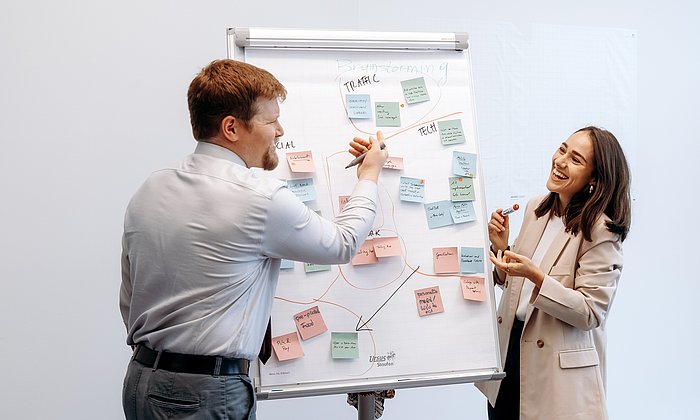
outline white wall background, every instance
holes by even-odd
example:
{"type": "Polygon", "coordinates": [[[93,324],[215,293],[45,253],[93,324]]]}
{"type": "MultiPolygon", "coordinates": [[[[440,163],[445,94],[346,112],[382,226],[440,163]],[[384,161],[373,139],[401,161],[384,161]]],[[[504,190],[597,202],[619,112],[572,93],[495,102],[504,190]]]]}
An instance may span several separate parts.
{"type": "MultiPolygon", "coordinates": [[[[632,232],[625,244],[626,266],[609,325],[608,398],[612,419],[685,418],[694,411],[699,390],[697,306],[692,291],[697,279],[695,242],[700,235],[692,211],[698,207],[698,112],[700,53],[698,46],[700,5],[689,0],[669,2],[591,0],[582,4],[549,0],[483,2],[473,0],[332,2],[317,0],[250,2],[160,0],[108,2],[79,0],[61,2],[5,0],[0,5],[0,390],[0,419],[122,419],[120,396],[122,378],[129,355],[117,306],[120,244],[123,211],[128,199],[149,172],[190,152],[194,144],[190,136],[185,93],[192,76],[208,61],[226,56],[225,28],[233,26],[297,27],[331,29],[465,31],[484,22],[506,22],[525,33],[535,24],[634,29],[637,33],[637,127],[624,129],[635,137],[622,139],[632,160],[635,204],[632,232]]],[[[385,419],[485,419],[485,401],[469,384],[402,391],[386,405],[385,419]]],[[[259,418],[356,419],[356,415],[340,395],[258,403],[259,418]]],[[[478,107],[489,110],[489,98],[479,97],[480,83],[489,77],[485,69],[474,68],[478,107]]],[[[481,134],[497,130],[484,125],[480,116],[481,134]]],[[[568,126],[578,126],[574,115],[568,126]]]]}

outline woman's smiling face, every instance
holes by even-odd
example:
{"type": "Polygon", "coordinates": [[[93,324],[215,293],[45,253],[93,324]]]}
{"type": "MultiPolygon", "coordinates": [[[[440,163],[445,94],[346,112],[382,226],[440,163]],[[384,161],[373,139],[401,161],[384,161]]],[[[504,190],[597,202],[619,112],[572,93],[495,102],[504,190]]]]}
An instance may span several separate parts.
{"type": "Polygon", "coordinates": [[[546,185],[550,191],[558,194],[564,208],[567,207],[572,197],[579,192],[589,188],[589,185],[596,183],[592,176],[594,167],[594,153],[593,144],[587,132],[583,131],[574,133],[557,149],[552,158],[552,169],[546,185]]]}

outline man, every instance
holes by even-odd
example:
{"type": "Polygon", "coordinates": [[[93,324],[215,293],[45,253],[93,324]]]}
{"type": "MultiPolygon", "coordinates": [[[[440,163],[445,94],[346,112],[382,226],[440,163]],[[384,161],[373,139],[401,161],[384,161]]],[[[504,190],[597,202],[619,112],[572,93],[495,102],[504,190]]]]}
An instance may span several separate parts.
{"type": "Polygon", "coordinates": [[[120,307],[127,330],[127,343],[136,349],[124,379],[123,402],[126,418],[255,418],[255,396],[248,374],[248,362],[257,358],[267,331],[281,258],[321,264],[346,263],[352,258],[372,227],[378,201],[377,180],[388,154],[374,138],[352,140],[350,151],[354,156],[368,152],[357,170],[359,181],[340,215],[332,222],[322,218],[308,208],[279,180],[257,177],[249,168],[274,169],[278,163],[275,144],[284,133],[279,121],[279,101],[284,100],[287,91],[275,77],[261,68],[231,60],[216,60],[202,70],[189,85],[188,96],[191,124],[197,145],[194,153],[184,158],[179,164],[154,172],[134,195],[126,211],[124,226],[120,307]]]}

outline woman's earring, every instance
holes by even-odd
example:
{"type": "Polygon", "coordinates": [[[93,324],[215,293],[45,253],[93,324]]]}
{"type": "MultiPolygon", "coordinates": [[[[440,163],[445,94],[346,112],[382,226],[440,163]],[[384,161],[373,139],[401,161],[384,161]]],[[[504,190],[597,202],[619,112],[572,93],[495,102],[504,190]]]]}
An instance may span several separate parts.
{"type": "Polygon", "coordinates": [[[589,187],[589,194],[592,194],[594,188],[592,184],[590,184],[589,187]]]}

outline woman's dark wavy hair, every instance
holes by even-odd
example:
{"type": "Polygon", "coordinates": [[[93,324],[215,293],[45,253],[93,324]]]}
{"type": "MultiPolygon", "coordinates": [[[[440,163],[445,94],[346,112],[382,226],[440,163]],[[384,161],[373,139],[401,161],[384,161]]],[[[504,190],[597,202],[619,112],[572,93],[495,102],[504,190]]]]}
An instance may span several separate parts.
{"type": "Polygon", "coordinates": [[[581,231],[585,239],[590,241],[592,228],[602,213],[606,215],[611,219],[605,224],[610,232],[619,234],[623,242],[629,231],[631,219],[630,174],[629,167],[621,146],[615,136],[608,131],[592,126],[579,129],[575,132],[586,132],[592,141],[594,152],[594,167],[592,175],[596,181],[593,192],[589,193],[589,185],[573,196],[567,208],[563,208],[557,193],[551,192],[539,205],[535,211],[536,217],[541,217],[551,210],[553,214],[562,217],[567,231],[575,235],[581,231]]]}

